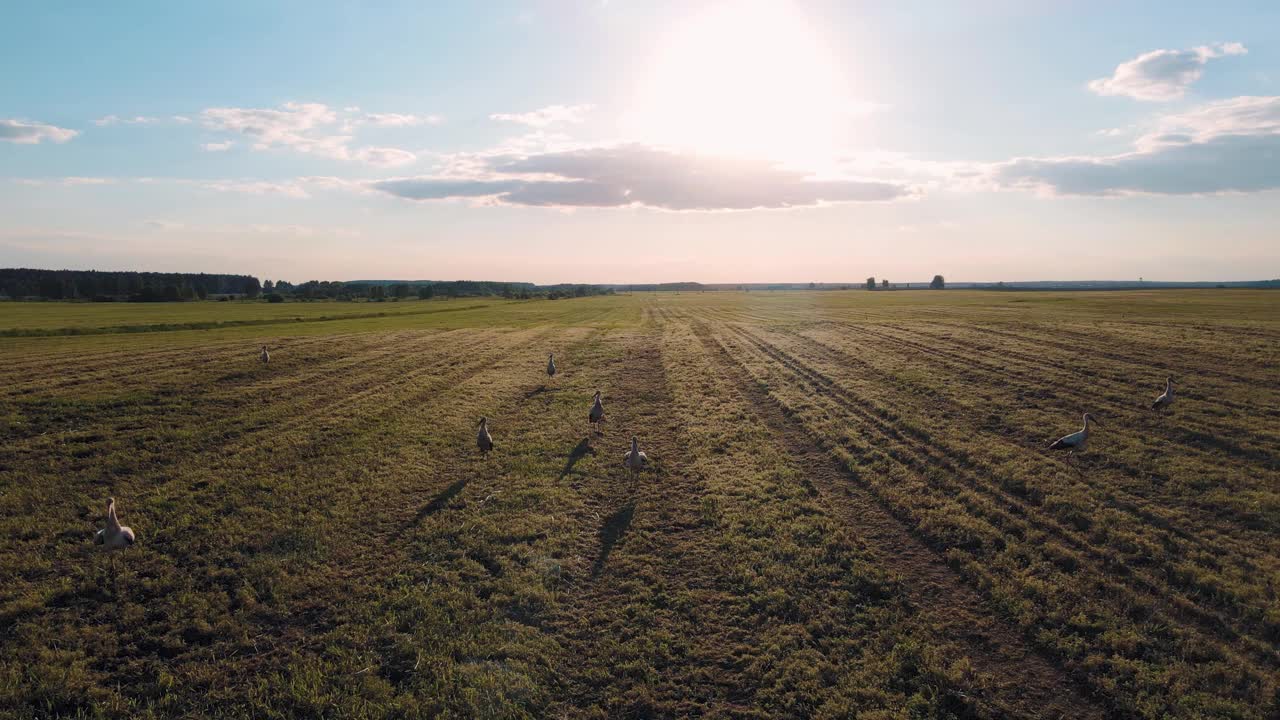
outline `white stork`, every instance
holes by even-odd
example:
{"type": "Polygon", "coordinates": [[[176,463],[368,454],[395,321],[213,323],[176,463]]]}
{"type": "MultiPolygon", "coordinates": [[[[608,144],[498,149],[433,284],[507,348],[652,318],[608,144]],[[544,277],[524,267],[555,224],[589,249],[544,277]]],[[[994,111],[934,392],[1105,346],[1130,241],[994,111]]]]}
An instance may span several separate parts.
{"type": "Polygon", "coordinates": [[[602,404],[601,393],[598,389],[594,395],[594,401],[589,413],[589,422],[594,426],[597,433],[601,432],[598,425],[606,420],[602,404]]]}
{"type": "Polygon", "coordinates": [[[625,454],[624,463],[632,475],[644,468],[648,461],[647,455],[638,449],[638,438],[634,435],[631,440],[631,450],[625,454]]]}
{"type": "Polygon", "coordinates": [[[263,345],[261,349],[260,356],[261,362],[264,364],[268,364],[270,360],[270,354],[266,345],[263,345]]]}
{"type": "Polygon", "coordinates": [[[1090,434],[1090,423],[1098,422],[1088,413],[1083,413],[1084,426],[1081,430],[1058,439],[1049,445],[1049,450],[1066,450],[1068,454],[1068,463],[1079,472],[1081,471],[1072,464],[1070,458],[1075,451],[1084,449],[1090,434]]]}
{"type": "Polygon", "coordinates": [[[547,374],[549,378],[553,377],[556,373],[556,366],[554,360],[554,353],[549,354],[549,358],[546,370],[547,374]]]}
{"type": "Polygon", "coordinates": [[[1063,450],[1072,451],[1084,449],[1090,433],[1090,423],[1097,423],[1097,420],[1088,413],[1083,413],[1084,427],[1080,430],[1060,438],[1049,445],[1049,449],[1054,450],[1063,450]]]}
{"type": "MultiPolygon", "coordinates": [[[[95,536],[95,544],[102,545],[108,551],[122,550],[132,545],[135,541],[134,531],[129,527],[121,525],[117,517],[114,497],[108,499],[106,518],[106,527],[98,531],[95,536]]],[[[112,569],[115,567],[113,554],[112,559],[112,569]]]]}
{"type": "Polygon", "coordinates": [[[1171,376],[1166,379],[1166,386],[1164,392],[1155,400],[1151,406],[1153,410],[1160,410],[1170,405],[1174,398],[1171,376]]]}
{"type": "Polygon", "coordinates": [[[492,438],[487,426],[487,417],[481,417],[479,423],[479,429],[477,437],[477,445],[484,457],[493,449],[494,445],[492,438]]]}

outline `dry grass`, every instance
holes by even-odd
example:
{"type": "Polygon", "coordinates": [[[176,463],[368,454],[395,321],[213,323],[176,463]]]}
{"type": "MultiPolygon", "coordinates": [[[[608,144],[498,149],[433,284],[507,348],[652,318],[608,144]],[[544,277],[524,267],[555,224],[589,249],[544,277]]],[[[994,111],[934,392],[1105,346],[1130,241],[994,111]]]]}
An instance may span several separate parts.
{"type": "Polygon", "coordinates": [[[27,334],[67,327],[107,334],[0,339],[0,716],[429,717],[1271,717],[1280,711],[1280,409],[1276,378],[1280,296],[1268,292],[984,293],[950,292],[645,295],[518,303],[326,320],[335,313],[308,309],[309,322],[258,324],[197,331],[219,304],[183,306],[182,317],[119,318],[120,308],[47,304],[11,325],[27,334]],[[109,494],[140,541],[111,564],[90,542],[109,494]],[[1088,411],[1103,421],[1075,470],[1043,449],[1088,411]],[[633,480],[620,462],[633,433],[655,462],[633,480]],[[474,422],[488,415],[498,450],[485,460],[474,451],[474,422]],[[602,436],[591,435],[585,414],[599,388],[609,417],[602,436]],[[1146,407],[1172,374],[1179,400],[1162,416],[1146,407]],[[545,353],[555,351],[560,373],[546,380],[545,353]],[[257,363],[255,346],[272,345],[271,365],[257,363]]]}

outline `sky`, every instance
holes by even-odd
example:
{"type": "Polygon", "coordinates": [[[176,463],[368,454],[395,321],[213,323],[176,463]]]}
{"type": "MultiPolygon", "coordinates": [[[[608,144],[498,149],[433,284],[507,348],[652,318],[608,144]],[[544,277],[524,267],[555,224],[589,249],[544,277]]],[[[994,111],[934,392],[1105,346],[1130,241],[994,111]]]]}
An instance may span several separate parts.
{"type": "Polygon", "coordinates": [[[1280,278],[1280,3],[979,0],[974,2],[517,0],[481,2],[254,2],[209,3],[85,2],[20,3],[5,9],[0,24],[0,267],[248,273],[269,280],[476,279],[538,282],[857,282],[870,275],[896,282],[1030,280],[1240,280],[1280,278]]]}

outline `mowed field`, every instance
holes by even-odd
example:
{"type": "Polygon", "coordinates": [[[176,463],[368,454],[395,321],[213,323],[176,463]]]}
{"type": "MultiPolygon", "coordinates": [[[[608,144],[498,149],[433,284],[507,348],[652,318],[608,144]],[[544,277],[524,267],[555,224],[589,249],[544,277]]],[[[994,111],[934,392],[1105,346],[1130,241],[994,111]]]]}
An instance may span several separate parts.
{"type": "Polygon", "coordinates": [[[380,306],[208,303],[152,307],[0,304],[0,330],[48,337],[0,337],[0,717],[376,717],[1277,718],[1280,699],[1280,292],[1211,290],[1107,293],[872,292],[648,294],[552,301],[417,301],[380,306]],[[139,542],[110,557],[91,543],[110,495],[139,542]],[[1074,468],[1045,445],[1078,427],[1086,410],[1100,421],[1074,468]],[[633,434],[652,461],[633,479],[621,462],[633,434]],[[488,416],[497,450],[485,459],[475,449],[476,421],[488,416]],[[598,437],[586,424],[593,391],[600,389],[608,419],[598,437]],[[1148,407],[1172,375],[1177,401],[1162,415],[1148,407]],[[547,352],[555,352],[560,374],[545,377],[547,352]],[[269,366],[256,357],[262,343],[273,348],[269,366]]]}

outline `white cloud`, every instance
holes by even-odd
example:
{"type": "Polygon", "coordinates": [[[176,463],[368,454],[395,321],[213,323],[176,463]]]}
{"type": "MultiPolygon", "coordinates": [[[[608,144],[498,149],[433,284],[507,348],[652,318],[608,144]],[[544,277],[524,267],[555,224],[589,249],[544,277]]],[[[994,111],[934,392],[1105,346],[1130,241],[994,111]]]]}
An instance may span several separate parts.
{"type": "Polygon", "coordinates": [[[119,182],[119,178],[105,177],[68,176],[59,178],[17,178],[12,181],[16,183],[31,186],[50,186],[54,185],[61,186],[106,185],[119,182]]]}
{"type": "Polygon", "coordinates": [[[73,186],[78,185],[99,185],[114,184],[118,181],[117,178],[101,177],[93,177],[74,176],[61,179],[61,184],[73,186]]]}
{"type": "Polygon", "coordinates": [[[325,105],[316,103],[297,103],[289,102],[277,109],[243,108],[208,108],[201,113],[202,123],[211,130],[241,133],[253,140],[253,149],[262,150],[284,146],[306,153],[316,153],[345,159],[347,155],[346,144],[350,137],[322,133],[320,130],[337,122],[337,114],[325,105]]]}
{"type": "Polygon", "coordinates": [[[702,156],[642,145],[630,144],[527,155],[490,156],[476,159],[470,175],[398,178],[369,183],[372,189],[412,200],[483,199],[502,204],[550,207],[614,207],[637,206],[669,210],[739,210],[815,206],[829,203],[883,201],[912,197],[916,190],[907,184],[850,178],[819,179],[765,162],[702,156]]]}
{"type": "Polygon", "coordinates": [[[595,108],[592,104],[580,104],[578,105],[554,105],[523,113],[496,113],[490,115],[490,119],[497,121],[510,122],[541,128],[561,124],[580,123],[585,119],[585,115],[595,108]]]}
{"type": "Polygon", "coordinates": [[[397,167],[411,164],[417,160],[415,153],[395,148],[383,147],[365,147],[356,152],[356,157],[367,164],[379,167],[397,167]]]}
{"type": "Polygon", "coordinates": [[[282,235],[301,237],[315,237],[320,236],[356,239],[364,235],[358,229],[328,226],[312,226],[297,224],[274,224],[266,223],[194,225],[178,221],[159,219],[149,219],[141,223],[145,226],[160,232],[181,232],[185,234],[224,234],[243,235],[247,234],[282,235]]]}
{"type": "Polygon", "coordinates": [[[363,122],[376,127],[408,127],[426,125],[441,125],[444,121],[442,116],[433,114],[427,115],[420,115],[389,113],[369,113],[363,116],[363,122]]]}
{"type": "Polygon", "coordinates": [[[38,144],[45,140],[55,143],[64,143],[79,135],[78,131],[37,122],[12,119],[0,119],[0,140],[20,144],[38,144]]]}
{"type": "Polygon", "coordinates": [[[250,138],[252,149],[260,151],[283,148],[306,154],[347,161],[355,160],[382,167],[404,165],[416,159],[413,153],[395,148],[381,147],[352,148],[353,132],[363,124],[398,126],[428,123],[433,116],[418,116],[394,114],[368,114],[351,117],[360,110],[353,107],[338,111],[319,103],[297,103],[289,102],[277,109],[263,108],[209,108],[201,113],[202,123],[210,130],[238,133],[250,138]]]}
{"type": "Polygon", "coordinates": [[[1241,43],[1221,43],[1184,50],[1155,50],[1118,65],[1111,77],[1098,79],[1090,82],[1087,86],[1097,94],[1111,96],[1125,96],[1144,101],[1166,101],[1181,98],[1189,87],[1202,76],[1204,66],[1209,60],[1229,55],[1242,55],[1248,51],[1241,43]]]}
{"type": "Polygon", "coordinates": [[[220,152],[229,150],[236,143],[229,141],[206,143],[201,145],[202,149],[208,152],[220,152]]]}
{"type": "Polygon", "coordinates": [[[160,117],[136,116],[129,118],[124,118],[114,115],[108,115],[94,120],[94,124],[103,127],[117,125],[152,125],[157,124],[163,121],[160,117]]]}
{"type": "Polygon", "coordinates": [[[221,180],[201,181],[196,183],[199,187],[220,192],[230,192],[255,195],[281,195],[296,198],[306,198],[310,196],[303,187],[295,182],[278,182],[245,180],[239,181],[221,180]]]}
{"type": "Polygon", "coordinates": [[[1044,193],[1060,195],[1115,196],[1140,194],[1193,195],[1235,192],[1253,192],[1280,189],[1280,96],[1261,97],[1247,96],[1209,103],[1189,111],[1160,118],[1152,131],[1137,139],[1134,151],[1117,155],[1094,157],[1021,158],[992,166],[990,177],[998,187],[1034,189],[1044,193]]]}

